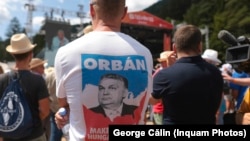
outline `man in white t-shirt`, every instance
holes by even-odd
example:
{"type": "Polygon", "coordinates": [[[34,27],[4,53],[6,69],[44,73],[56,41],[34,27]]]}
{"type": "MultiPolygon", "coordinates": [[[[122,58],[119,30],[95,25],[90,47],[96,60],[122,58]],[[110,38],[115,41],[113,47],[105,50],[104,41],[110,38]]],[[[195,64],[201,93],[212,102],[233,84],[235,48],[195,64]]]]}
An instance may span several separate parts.
{"type": "MultiPolygon", "coordinates": [[[[152,91],[152,78],[153,62],[152,55],[148,49],[130,36],[120,32],[121,21],[127,13],[127,8],[125,5],[125,0],[91,0],[90,7],[90,13],[92,20],[93,31],[60,48],[57,53],[55,60],[56,81],[57,85],[56,91],[59,103],[61,107],[65,107],[68,111],[69,117],[65,116],[63,117],[56,113],[56,120],[58,128],[62,128],[67,121],[68,118],[70,123],[69,136],[70,140],[78,141],[79,140],[91,140],[95,137],[100,137],[99,140],[108,140],[108,126],[111,124],[145,124],[144,119],[145,112],[148,104],[150,95],[152,91]],[[108,73],[116,74],[125,77],[128,81],[129,94],[124,98],[124,102],[129,105],[133,105],[137,108],[133,111],[134,115],[118,116],[112,120],[91,110],[91,108],[99,105],[98,99],[99,81],[101,77],[108,73]],[[95,132],[101,130],[103,132],[95,132]]],[[[117,88],[109,88],[114,90],[117,88]]]]}

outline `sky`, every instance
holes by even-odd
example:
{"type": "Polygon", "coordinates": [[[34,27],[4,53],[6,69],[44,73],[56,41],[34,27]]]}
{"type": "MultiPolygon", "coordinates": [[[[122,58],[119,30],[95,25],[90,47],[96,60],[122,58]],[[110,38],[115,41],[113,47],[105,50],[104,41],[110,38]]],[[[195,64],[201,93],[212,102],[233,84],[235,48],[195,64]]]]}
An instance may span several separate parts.
{"type": "MultiPolygon", "coordinates": [[[[76,16],[75,12],[81,11],[79,5],[83,5],[83,12],[85,13],[85,17],[86,18],[82,19],[83,24],[84,22],[88,22],[90,21],[89,16],[89,0],[0,0],[0,36],[2,39],[6,39],[5,35],[10,24],[11,18],[12,20],[15,16],[19,20],[21,27],[26,27],[27,23],[31,23],[26,21],[28,21],[28,7],[26,6],[25,5],[31,2],[34,6],[36,10],[35,9],[32,13],[32,30],[31,35],[32,35],[36,34],[39,30],[41,26],[44,19],[45,12],[49,12],[51,8],[52,9],[57,9],[60,11],[64,10],[66,14],[63,14],[65,18],[70,20],[70,25],[79,24],[82,20],[76,16]]],[[[128,7],[128,12],[140,11],[150,6],[160,0],[126,0],[126,4],[128,7]]],[[[54,12],[53,17],[61,17],[59,12],[54,12]]]]}

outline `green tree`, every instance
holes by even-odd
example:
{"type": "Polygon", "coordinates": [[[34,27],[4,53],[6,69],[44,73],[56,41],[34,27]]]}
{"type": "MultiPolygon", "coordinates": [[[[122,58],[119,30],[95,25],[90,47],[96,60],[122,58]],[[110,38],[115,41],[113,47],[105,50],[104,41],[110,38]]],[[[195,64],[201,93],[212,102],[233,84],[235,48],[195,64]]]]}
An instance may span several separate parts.
{"type": "Polygon", "coordinates": [[[6,61],[13,61],[14,60],[12,56],[6,51],[6,47],[10,44],[10,38],[6,39],[3,43],[3,46],[1,48],[1,52],[0,53],[3,59],[1,60],[6,61]]]}
{"type": "Polygon", "coordinates": [[[224,1],[223,8],[217,9],[217,11],[214,15],[213,29],[214,29],[211,35],[211,39],[210,42],[212,42],[215,49],[217,47],[221,55],[222,60],[225,60],[225,54],[227,49],[232,46],[223,43],[223,42],[219,40],[217,36],[220,30],[226,30],[233,34],[237,39],[240,35],[245,35],[249,37],[250,29],[250,17],[249,19],[250,13],[250,1],[244,0],[239,1],[235,0],[227,0],[229,1],[224,1]]]}
{"type": "Polygon", "coordinates": [[[209,27],[209,47],[218,51],[219,53],[219,57],[223,62],[225,59],[226,51],[230,46],[222,42],[218,37],[218,33],[222,30],[227,30],[235,36],[236,38],[243,35],[250,37],[250,0],[208,0],[210,1],[204,0],[161,0],[145,10],[163,19],[168,19],[177,21],[180,23],[184,22],[188,24],[193,24],[201,28],[203,28],[205,25],[209,27]]]}
{"type": "Polygon", "coordinates": [[[192,5],[196,3],[198,3],[202,0],[158,0],[160,1],[147,8],[144,10],[155,15],[163,19],[167,19],[170,18],[176,21],[181,21],[181,23],[184,19],[184,16],[183,16],[192,5]]]}
{"type": "MultiPolygon", "coordinates": [[[[211,48],[217,50],[219,53],[219,57],[222,61],[224,60],[225,52],[225,48],[221,47],[223,46],[223,43],[217,38],[218,32],[222,29],[215,29],[214,24],[215,20],[217,20],[213,17],[219,12],[217,11],[222,11],[224,8],[225,2],[221,0],[212,0],[208,1],[206,0],[202,0],[200,1],[192,4],[192,5],[187,11],[184,16],[184,19],[187,23],[196,25],[197,26],[201,28],[205,27],[203,26],[208,26],[209,30],[209,48],[211,48]]],[[[205,47],[202,48],[205,49],[205,47]]]]}
{"type": "Polygon", "coordinates": [[[1,58],[0,59],[3,60],[9,61],[13,61],[13,57],[5,50],[6,46],[8,46],[10,44],[10,40],[11,36],[17,33],[24,33],[24,28],[22,28],[20,23],[18,19],[16,18],[18,17],[13,17],[15,18],[11,19],[10,23],[5,34],[7,38],[6,40],[2,42],[0,54],[1,58]]]}
{"type": "Polygon", "coordinates": [[[0,43],[0,61],[1,63],[4,59],[3,53],[4,51],[4,43],[1,38],[0,43]]]}
{"type": "Polygon", "coordinates": [[[184,15],[184,21],[187,21],[185,22],[190,23],[196,25],[211,25],[209,24],[213,23],[213,17],[215,14],[217,10],[217,8],[219,8],[223,6],[223,1],[219,0],[208,0],[210,1],[204,0],[202,0],[197,3],[193,3],[189,9],[188,9],[184,15]]]}
{"type": "Polygon", "coordinates": [[[22,28],[18,19],[16,18],[18,17],[14,17],[10,22],[9,26],[8,26],[6,34],[7,38],[11,38],[12,35],[18,33],[23,33],[24,29],[25,28],[22,28]]]}

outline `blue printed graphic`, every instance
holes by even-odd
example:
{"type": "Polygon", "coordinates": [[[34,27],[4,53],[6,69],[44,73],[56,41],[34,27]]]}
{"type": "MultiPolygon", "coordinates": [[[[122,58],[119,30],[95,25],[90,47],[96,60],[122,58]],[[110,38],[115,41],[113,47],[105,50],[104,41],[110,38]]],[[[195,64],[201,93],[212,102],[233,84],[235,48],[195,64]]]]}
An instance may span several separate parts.
{"type": "Polygon", "coordinates": [[[136,97],[147,88],[148,82],[148,74],[146,62],[144,57],[142,56],[135,55],[123,56],[110,56],[104,55],[86,54],[82,54],[81,58],[82,62],[82,88],[84,91],[86,84],[90,84],[98,86],[99,81],[102,75],[106,74],[111,73],[119,74],[128,79],[128,90],[132,92],[134,97],[136,97]]]}

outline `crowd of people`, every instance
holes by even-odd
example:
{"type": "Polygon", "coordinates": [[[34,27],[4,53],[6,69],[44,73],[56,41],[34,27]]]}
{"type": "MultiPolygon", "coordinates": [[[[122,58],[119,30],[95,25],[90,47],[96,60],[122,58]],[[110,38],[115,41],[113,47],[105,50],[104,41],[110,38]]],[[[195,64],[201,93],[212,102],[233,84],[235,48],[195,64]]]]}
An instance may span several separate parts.
{"type": "MultiPolygon", "coordinates": [[[[120,31],[121,21],[127,13],[127,8],[124,0],[90,0],[90,11],[92,27],[87,29],[84,35],[73,41],[58,47],[53,66],[47,66],[47,61],[40,58],[33,57],[33,50],[35,46],[24,33],[14,34],[11,38],[10,43],[5,50],[12,55],[15,60],[15,65],[11,71],[17,73],[21,80],[28,101],[31,106],[32,115],[36,118],[36,123],[32,134],[21,139],[3,138],[4,141],[60,141],[64,136],[62,130],[65,124],[69,123],[69,139],[73,141],[88,140],[108,140],[108,125],[113,124],[122,124],[141,125],[145,124],[146,113],[148,106],[152,105],[153,124],[160,125],[201,124],[222,125],[227,123],[226,114],[231,113],[235,116],[235,124],[250,124],[250,94],[248,72],[237,71],[229,64],[223,64],[218,58],[218,51],[211,49],[202,50],[202,35],[200,29],[193,25],[185,25],[178,28],[175,32],[173,38],[173,51],[163,51],[158,58],[158,67],[154,70],[153,57],[148,48],[132,37],[120,31]],[[65,116],[60,115],[58,111],[63,106],[67,111],[65,116]]],[[[8,74],[0,70],[0,99],[8,83],[8,74]]]]}

